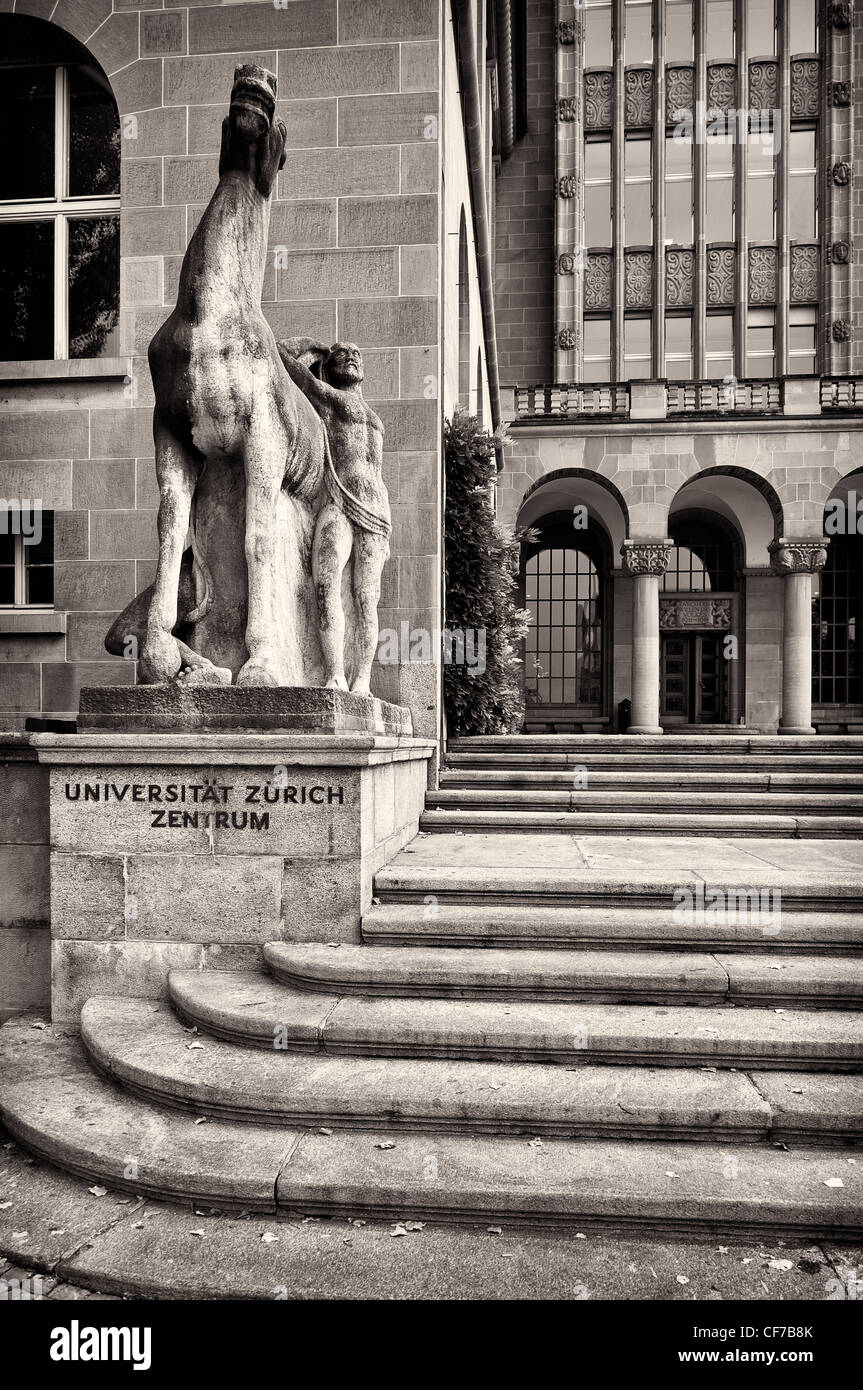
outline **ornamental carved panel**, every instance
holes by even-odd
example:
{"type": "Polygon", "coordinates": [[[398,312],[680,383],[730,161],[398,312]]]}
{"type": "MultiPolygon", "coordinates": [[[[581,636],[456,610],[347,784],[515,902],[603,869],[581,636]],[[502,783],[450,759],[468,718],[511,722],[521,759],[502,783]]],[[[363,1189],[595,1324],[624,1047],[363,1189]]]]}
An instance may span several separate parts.
{"type": "Polygon", "coordinates": [[[571,20],[562,20],[557,25],[556,34],[557,42],[562,46],[568,46],[574,44],[575,38],[575,23],[571,20]]]}
{"type": "Polygon", "coordinates": [[[660,627],[664,629],[727,629],[731,627],[732,617],[732,599],[693,598],[681,599],[660,597],[660,627]]]}
{"type": "Polygon", "coordinates": [[[749,106],[751,110],[774,111],[779,105],[778,63],[774,60],[751,62],[749,69],[749,106]]]}
{"type": "Polygon", "coordinates": [[[798,59],[791,62],[791,114],[792,118],[815,117],[819,116],[819,75],[820,67],[818,59],[798,59]]]}
{"type": "Polygon", "coordinates": [[[557,182],[557,190],[558,196],[564,199],[573,199],[576,195],[578,186],[576,176],[572,174],[561,175],[557,182]]]}
{"type": "Polygon", "coordinates": [[[626,127],[648,127],[653,123],[654,96],[653,73],[652,69],[626,69],[625,76],[625,99],[624,103],[625,123],[626,127]]]}
{"type": "Polygon", "coordinates": [[[584,282],[584,307],[589,310],[600,309],[610,309],[612,302],[612,277],[613,263],[611,254],[592,254],[588,256],[584,282]]]}
{"type": "Polygon", "coordinates": [[[843,240],[839,240],[827,246],[827,254],[826,258],[828,264],[839,264],[844,265],[849,263],[851,252],[850,242],[843,240]]]}
{"type": "Polygon", "coordinates": [[[829,93],[830,104],[834,107],[839,108],[849,107],[851,105],[852,93],[852,85],[850,81],[834,81],[829,84],[828,94],[829,93]]]}
{"type": "Polygon", "coordinates": [[[557,344],[560,350],[565,351],[574,351],[577,345],[577,338],[575,333],[571,328],[565,327],[560,330],[557,336],[557,344]]]}
{"type": "Polygon", "coordinates": [[[852,17],[852,5],[849,0],[838,0],[830,5],[830,21],[833,27],[840,29],[847,29],[850,25],[852,17]]]}
{"type": "Polygon", "coordinates": [[[557,119],[561,122],[572,122],[576,120],[577,116],[577,103],[576,98],[570,97],[560,97],[557,102],[557,119]]]}
{"type": "Polygon", "coordinates": [[[653,253],[648,251],[625,252],[624,277],[624,301],[626,309],[649,308],[653,306],[653,253]]]}
{"type": "Polygon", "coordinates": [[[611,127],[613,114],[613,73],[609,70],[595,70],[584,73],[584,118],[585,128],[589,130],[607,129],[611,127]]]}
{"type": "Polygon", "coordinates": [[[731,247],[709,247],[707,254],[707,302],[709,306],[733,306],[736,300],[735,281],[735,250],[731,247]]]}
{"type": "Polygon", "coordinates": [[[832,322],[832,336],[834,342],[841,343],[849,341],[851,336],[851,326],[849,320],[842,318],[838,318],[832,322]]]}
{"type": "Polygon", "coordinates": [[[667,67],[665,76],[666,80],[666,122],[677,123],[685,119],[691,119],[694,108],[694,69],[690,66],[685,67],[667,67]]]}
{"type": "Polygon", "coordinates": [[[667,249],[666,254],[666,303],[668,307],[691,307],[693,303],[694,277],[694,253],[690,250],[667,249]]]}
{"type": "Polygon", "coordinates": [[[834,184],[838,186],[845,186],[850,182],[851,174],[851,166],[849,160],[837,160],[833,165],[831,172],[834,184]]]}
{"type": "Polygon", "coordinates": [[[814,244],[791,246],[791,302],[796,303],[814,303],[819,299],[819,247],[814,244]]]}
{"type": "Polygon", "coordinates": [[[751,246],[749,250],[749,259],[748,294],[750,305],[774,305],[777,298],[778,267],[776,247],[751,246]]]}
{"type": "Polygon", "coordinates": [[[724,63],[722,64],[709,64],[707,74],[707,108],[723,111],[736,109],[737,75],[736,65],[724,63]]]}

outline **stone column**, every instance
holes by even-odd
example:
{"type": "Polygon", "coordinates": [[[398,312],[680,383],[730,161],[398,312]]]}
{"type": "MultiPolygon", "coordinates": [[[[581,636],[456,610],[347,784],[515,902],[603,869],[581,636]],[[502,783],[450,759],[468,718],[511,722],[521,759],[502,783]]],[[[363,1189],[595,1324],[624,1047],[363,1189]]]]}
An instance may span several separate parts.
{"type": "Polygon", "coordinates": [[[812,651],[811,637],[812,621],[812,575],[821,570],[826,562],[828,539],[823,537],[816,540],[789,540],[781,538],[771,543],[769,550],[773,572],[784,577],[782,706],[779,734],[812,734],[816,732],[811,721],[812,651]]]}
{"type": "Polygon", "coordinates": [[[666,569],[672,542],[668,539],[650,542],[624,542],[621,552],[625,571],[633,577],[632,672],[632,712],[629,734],[663,734],[659,721],[660,672],[659,582],[666,569]]]}

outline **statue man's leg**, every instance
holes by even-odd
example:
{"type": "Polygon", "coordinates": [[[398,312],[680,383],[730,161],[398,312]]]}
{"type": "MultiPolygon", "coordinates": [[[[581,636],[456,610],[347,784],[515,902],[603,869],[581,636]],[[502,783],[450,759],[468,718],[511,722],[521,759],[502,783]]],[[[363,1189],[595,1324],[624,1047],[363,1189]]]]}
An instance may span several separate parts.
{"type": "Polygon", "coordinates": [[[353,528],[341,509],[330,501],[320,512],[316,526],[312,554],[312,569],[317,597],[321,644],[324,660],[324,683],[329,688],[348,689],[344,662],[345,618],[341,595],[342,574],[350,556],[354,538],[353,528]]]}
{"type": "Polygon", "coordinates": [[[246,520],[245,547],[248,581],[248,613],[245,642],[250,656],[236,677],[237,686],[278,686],[282,681],[277,661],[278,637],[276,610],[276,523],[278,499],[285,470],[286,446],[284,434],[275,420],[264,418],[254,426],[246,445],[244,461],[246,480],[246,520]]]}
{"type": "Polygon", "coordinates": [[[371,672],[378,641],[378,606],[380,597],[382,572],[389,554],[389,538],[356,528],[353,561],[352,589],[357,628],[358,667],[350,689],[358,693],[369,693],[371,672]]]}
{"type": "Polygon", "coordinates": [[[181,562],[189,523],[191,503],[200,469],[200,460],[162,426],[157,426],[155,434],[156,468],[160,492],[158,519],[159,551],[156,575],[140,659],[140,675],[144,683],[166,682],[174,678],[182,666],[182,656],[172,632],[177,622],[181,562]]]}

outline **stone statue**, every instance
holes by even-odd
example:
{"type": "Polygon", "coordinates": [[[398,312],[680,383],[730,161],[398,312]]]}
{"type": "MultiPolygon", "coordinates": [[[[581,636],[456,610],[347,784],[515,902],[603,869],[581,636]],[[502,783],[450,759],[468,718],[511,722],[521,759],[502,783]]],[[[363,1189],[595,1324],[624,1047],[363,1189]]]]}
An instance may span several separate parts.
{"type": "MultiPolygon", "coordinates": [[[[276,77],[260,67],[237,68],[228,113],[223,123],[218,186],[190,242],[183,262],[176,307],[150,343],[149,358],[155,391],[154,434],[159,491],[159,551],[155,583],[120,616],[105,641],[109,650],[126,655],[129,636],[140,641],[140,682],[235,683],[239,686],[321,685],[325,669],[335,678],[342,673],[337,660],[322,653],[310,561],[319,512],[331,506],[332,470],[322,416],[283,366],[273,333],[261,309],[271,199],[277,174],[285,162],[286,126],[275,119],[276,77]]],[[[343,413],[328,405],[337,455],[352,429],[365,439],[372,413],[346,393],[343,413]]],[[[349,389],[359,368],[352,363],[342,384],[349,389]]],[[[318,391],[339,392],[316,381],[318,391]]],[[[367,689],[368,672],[358,676],[367,689]]]]}
{"type": "Polygon", "coordinates": [[[312,550],[312,571],[317,597],[326,686],[369,694],[371,670],[378,639],[377,611],[383,567],[388,557],[391,525],[387,492],[382,478],[383,424],[362,397],[363,359],[355,344],[338,342],[329,348],[304,337],[279,342],[279,351],[287,371],[321,416],[327,436],[325,467],[327,495],[317,519],[312,550]],[[355,626],[356,670],[349,688],[345,672],[345,614],[342,596],[343,577],[349,562],[355,626]],[[302,359],[311,359],[321,369],[318,377],[302,359]]]}

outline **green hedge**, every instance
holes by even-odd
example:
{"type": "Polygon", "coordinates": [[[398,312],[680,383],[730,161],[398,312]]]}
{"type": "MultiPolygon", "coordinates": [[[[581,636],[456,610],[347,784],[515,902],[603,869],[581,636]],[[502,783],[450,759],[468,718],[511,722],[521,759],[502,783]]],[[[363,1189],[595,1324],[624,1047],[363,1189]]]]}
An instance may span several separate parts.
{"type": "Polygon", "coordinates": [[[490,490],[496,476],[496,448],[506,442],[504,436],[483,431],[476,418],[458,409],[444,428],[446,494],[445,523],[446,626],[448,634],[467,633],[466,649],[470,654],[482,651],[476,634],[485,634],[484,666],[448,661],[445,651],[444,696],[449,736],[507,733],[519,730],[524,714],[520,644],[527,630],[527,614],[515,604],[521,540],[497,526],[490,501],[490,490]]]}

